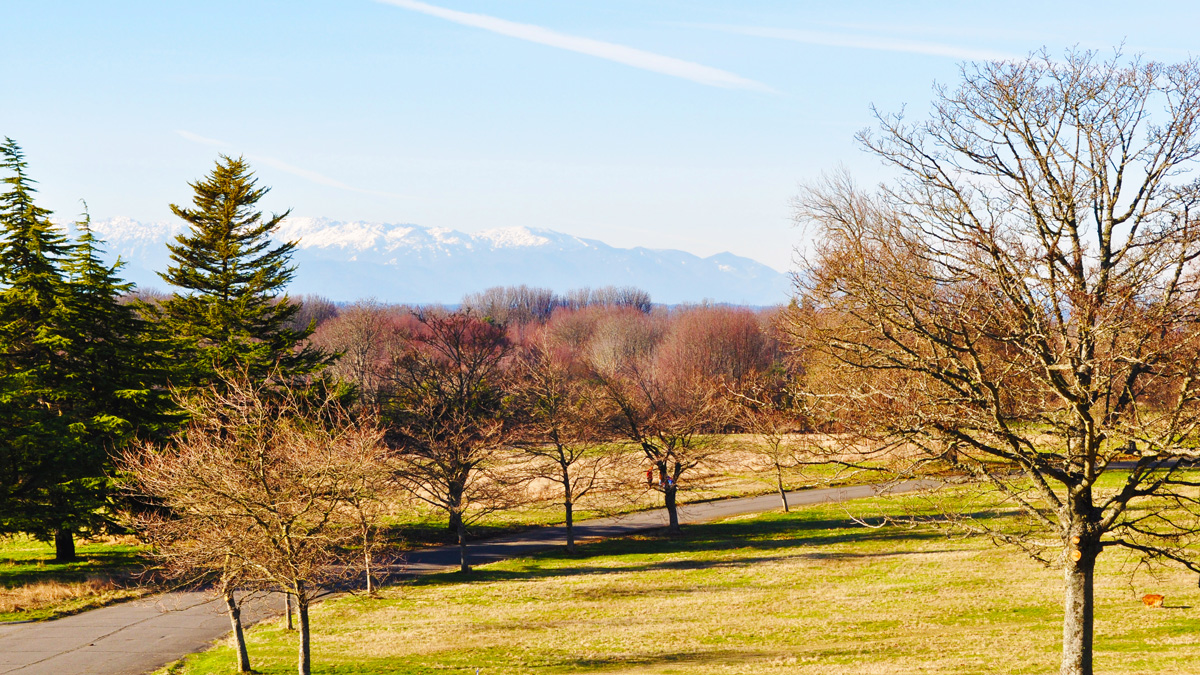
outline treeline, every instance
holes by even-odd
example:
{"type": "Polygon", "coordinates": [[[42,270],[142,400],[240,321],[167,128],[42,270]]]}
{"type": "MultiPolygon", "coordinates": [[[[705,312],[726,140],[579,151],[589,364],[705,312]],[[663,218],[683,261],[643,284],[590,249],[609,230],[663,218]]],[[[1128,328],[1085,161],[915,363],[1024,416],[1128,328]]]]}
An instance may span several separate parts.
{"type": "MultiPolygon", "coordinates": [[[[294,301],[283,292],[296,270],[289,260],[296,244],[271,239],[287,212],[265,215],[257,204],[266,195],[243,160],[222,156],[208,175],[192,184],[191,205],[170,207],[189,227],[169,245],[170,265],[161,275],[171,293],[140,292],[120,278],[121,263],[106,265],[85,213],[72,240],[37,203],[21,148],[10,139],[0,148],[5,185],[0,210],[0,533],[21,532],[55,542],[57,560],[72,560],[76,537],[131,527],[153,544],[159,571],[182,582],[214,584],[225,597],[236,637],[240,635],[238,589],[275,589],[295,600],[301,621],[300,673],[308,672],[308,604],[333,575],[356,569],[371,588],[382,506],[400,493],[442,510],[460,545],[462,570],[468,570],[467,527],[486,513],[520,504],[531,480],[559,485],[569,533],[575,503],[592,491],[613,489],[614,463],[634,463],[647,488],[661,492],[673,532],[678,530],[677,495],[717,454],[716,434],[779,419],[791,372],[771,313],[724,306],[655,307],[646,292],[633,288],[582,289],[562,295],[530,287],[497,287],[466,297],[459,309],[386,306],[366,301],[343,307],[314,296],[294,301]]],[[[241,670],[249,671],[248,657],[240,644],[241,670]]]]}
{"type": "MultiPolygon", "coordinates": [[[[424,475],[407,477],[412,491],[445,511],[462,537],[472,508],[486,509],[489,501],[470,493],[472,474],[504,469],[494,456],[499,449],[521,447],[537,453],[551,446],[568,510],[573,501],[570,459],[612,442],[629,443],[638,448],[662,493],[676,530],[675,491],[686,473],[709,460],[714,450],[711,434],[744,427],[746,393],[786,387],[788,366],[770,313],[723,306],[699,306],[671,309],[622,302],[624,295],[613,294],[614,302],[558,307],[543,319],[505,324],[471,306],[453,312],[438,308],[414,309],[361,302],[344,308],[316,328],[310,343],[328,352],[342,355],[326,372],[339,382],[353,384],[360,404],[372,406],[386,422],[392,446],[433,461],[424,475]]],[[[538,295],[538,289],[517,288],[488,291],[493,298],[538,295]]],[[[502,476],[491,475],[477,484],[491,487],[505,482],[502,476]]]]}

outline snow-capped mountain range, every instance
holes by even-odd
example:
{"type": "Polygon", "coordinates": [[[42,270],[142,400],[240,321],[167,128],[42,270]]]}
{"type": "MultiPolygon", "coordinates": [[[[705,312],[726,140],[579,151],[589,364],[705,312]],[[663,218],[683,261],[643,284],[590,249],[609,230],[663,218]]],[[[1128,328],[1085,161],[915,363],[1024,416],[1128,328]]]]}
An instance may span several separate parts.
{"type": "MultiPolygon", "coordinates": [[[[398,303],[457,303],[466,295],[492,286],[526,284],[562,292],[580,287],[635,286],[648,291],[655,302],[672,304],[707,300],[748,305],[773,305],[788,301],[790,286],[788,276],[756,261],[725,252],[704,258],[683,251],[612,247],[597,240],[581,238],[546,229],[522,227],[494,229],[471,234],[448,229],[405,224],[336,221],[322,218],[290,217],[278,229],[278,239],[299,242],[293,259],[298,271],[288,290],[292,295],[315,293],[340,302],[366,298],[398,303]]],[[[92,223],[111,259],[119,255],[126,263],[122,276],[142,287],[165,289],[166,284],[155,274],[168,266],[167,241],[185,230],[185,223],[143,223],[123,217],[92,223]]]]}

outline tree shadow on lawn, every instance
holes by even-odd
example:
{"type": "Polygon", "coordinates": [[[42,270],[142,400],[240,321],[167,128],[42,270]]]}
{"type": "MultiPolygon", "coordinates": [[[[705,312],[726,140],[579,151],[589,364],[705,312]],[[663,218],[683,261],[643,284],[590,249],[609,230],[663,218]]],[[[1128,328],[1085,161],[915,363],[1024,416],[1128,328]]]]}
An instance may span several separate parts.
{"type": "MultiPolygon", "coordinates": [[[[518,672],[605,672],[611,669],[634,667],[651,673],[677,665],[711,663],[714,668],[734,664],[777,658],[779,653],[757,651],[713,650],[709,651],[677,652],[654,654],[640,654],[595,658],[580,658],[567,655],[555,656],[540,654],[536,663],[523,664],[518,672]]],[[[445,671],[471,673],[478,664],[481,675],[499,669],[512,670],[514,666],[508,663],[492,663],[486,654],[459,656],[457,664],[451,665],[435,660],[405,659],[401,663],[395,658],[384,658],[359,661],[351,665],[343,665],[327,671],[317,665],[313,672],[391,674],[404,675],[445,671]]]]}
{"type": "Polygon", "coordinates": [[[650,669],[681,664],[711,663],[715,666],[746,662],[751,660],[760,661],[778,655],[774,653],[764,652],[748,652],[729,650],[716,650],[697,652],[679,652],[632,656],[617,656],[605,658],[582,658],[561,660],[554,666],[559,667],[567,666],[586,670],[633,666],[650,669]]]}
{"type": "MultiPolygon", "coordinates": [[[[528,565],[516,570],[477,568],[466,574],[455,572],[422,576],[408,580],[409,585],[435,586],[474,581],[484,582],[534,579],[661,570],[695,570],[745,567],[765,562],[789,559],[838,560],[867,559],[938,552],[889,549],[886,544],[944,539],[945,535],[927,528],[883,527],[883,519],[863,519],[859,522],[849,518],[810,520],[779,518],[752,522],[735,521],[686,526],[682,535],[673,537],[657,532],[581,545],[578,553],[571,554],[560,548],[530,555],[528,565]],[[652,560],[640,564],[588,565],[585,560],[596,557],[707,554],[725,551],[772,551],[789,548],[819,547],[848,543],[869,544],[870,551],[802,551],[787,555],[740,555],[734,558],[652,560]]],[[[982,511],[968,515],[979,518],[996,516],[996,512],[982,511]]]]}
{"type": "MultiPolygon", "coordinates": [[[[445,521],[430,520],[398,525],[389,525],[382,528],[380,533],[383,541],[400,550],[438,546],[449,546],[457,544],[457,532],[449,529],[445,521]]],[[[468,528],[468,542],[484,540],[515,534],[537,526],[517,523],[509,524],[483,524],[475,523],[468,528]]]]}
{"type": "Polygon", "coordinates": [[[66,582],[83,581],[98,574],[112,575],[124,578],[137,576],[146,564],[146,559],[138,551],[119,550],[109,551],[101,550],[80,553],[78,560],[68,563],[55,563],[52,554],[48,557],[14,558],[0,559],[0,587],[16,587],[35,582],[52,580],[66,582]]]}

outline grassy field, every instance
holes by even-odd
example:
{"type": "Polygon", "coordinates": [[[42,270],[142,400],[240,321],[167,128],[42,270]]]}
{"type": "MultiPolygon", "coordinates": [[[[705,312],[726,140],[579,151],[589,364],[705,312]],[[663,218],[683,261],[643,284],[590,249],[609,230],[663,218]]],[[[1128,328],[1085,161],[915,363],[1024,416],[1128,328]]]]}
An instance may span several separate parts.
{"type": "Polygon", "coordinates": [[[24,536],[0,537],[0,621],[39,620],[50,619],[142,595],[146,591],[133,587],[130,575],[141,568],[140,553],[143,548],[129,537],[80,542],[77,547],[78,561],[70,563],[54,563],[54,546],[24,536]]]}
{"type": "MultiPolygon", "coordinates": [[[[313,612],[315,672],[323,673],[479,673],[483,675],[541,673],[1043,673],[1057,670],[1061,620],[1060,574],[980,538],[954,538],[932,528],[862,527],[851,519],[910,509],[911,505],[869,500],[690,527],[680,539],[644,537],[593,544],[574,557],[559,552],[487,566],[465,578],[455,574],[437,575],[385,590],[380,598],[348,597],[324,603],[313,612]]],[[[1096,589],[1096,671],[1108,673],[1190,673],[1200,671],[1200,603],[1194,575],[1127,576],[1117,555],[1102,556],[1096,589]],[[1144,609],[1138,598],[1149,591],[1167,595],[1166,609],[1144,609]]],[[[293,673],[295,637],[273,621],[250,631],[250,651],[254,668],[264,673],[293,673]]],[[[228,673],[234,660],[228,647],[219,647],[170,667],[168,673],[228,673]]]]}
{"type": "MultiPolygon", "coordinates": [[[[131,537],[82,542],[78,549],[80,560],[69,564],[54,564],[52,546],[26,537],[0,537],[0,621],[45,620],[143,595],[149,590],[134,588],[132,574],[141,570],[140,548],[131,537]]],[[[724,440],[730,452],[725,464],[696,483],[686,483],[680,495],[681,503],[770,492],[773,478],[748,459],[747,445],[757,442],[749,437],[731,436],[724,440]]],[[[444,513],[414,502],[396,502],[383,532],[389,545],[396,550],[455,542],[454,534],[447,530],[444,513]]],[[[560,524],[563,518],[560,496],[552,492],[544,499],[515,509],[490,514],[471,526],[472,539],[490,538],[542,525],[560,524]]],[[[578,505],[576,520],[661,506],[661,493],[637,489],[589,496],[578,505]]],[[[848,475],[826,465],[788,473],[789,487],[795,487],[862,482],[876,478],[869,474],[848,475]]],[[[642,469],[639,453],[625,451],[630,460],[619,465],[628,470],[627,482],[638,486],[642,469]]]]}
{"type": "MultiPolygon", "coordinates": [[[[725,446],[721,464],[685,475],[680,485],[679,499],[681,504],[775,492],[775,475],[750,449],[759,441],[747,435],[729,435],[722,441],[725,446]]],[[[662,507],[662,492],[644,488],[643,475],[646,466],[639,450],[622,449],[629,461],[621,462],[622,475],[609,477],[623,483],[626,487],[620,490],[590,493],[576,504],[575,521],[662,507]]],[[[391,547],[400,549],[456,543],[456,535],[448,529],[445,513],[416,500],[394,502],[385,523],[385,537],[391,547]]],[[[470,539],[483,539],[501,536],[533,527],[562,524],[564,519],[561,493],[556,485],[548,485],[541,499],[516,508],[490,513],[471,523],[469,534],[470,539]]],[[[827,464],[800,467],[787,470],[784,477],[787,490],[869,483],[884,479],[876,472],[851,470],[827,464]]]]}

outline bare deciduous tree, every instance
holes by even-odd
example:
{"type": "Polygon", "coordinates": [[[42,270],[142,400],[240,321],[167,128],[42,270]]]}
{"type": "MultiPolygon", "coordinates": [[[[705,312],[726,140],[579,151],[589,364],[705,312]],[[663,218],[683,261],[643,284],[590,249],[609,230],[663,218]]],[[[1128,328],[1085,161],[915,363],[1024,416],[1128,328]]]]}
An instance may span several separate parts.
{"type": "Polygon", "coordinates": [[[1169,65],[1073,52],[1058,60],[1044,54],[1022,60],[966,65],[958,89],[937,88],[931,118],[915,124],[881,114],[879,131],[860,134],[861,143],[896,169],[900,178],[870,193],[837,175],[799,197],[799,218],[820,228],[815,251],[796,276],[811,319],[793,324],[796,343],[835,372],[823,394],[862,408],[858,431],[956,462],[990,484],[1029,518],[1029,536],[996,535],[1064,566],[1065,612],[1061,673],[1067,675],[1092,673],[1093,575],[1099,553],[1121,547],[1147,560],[1173,561],[1200,572],[1192,544],[1200,533],[1194,465],[1200,409],[1200,269],[1200,223],[1196,219],[1197,188],[1176,180],[1200,153],[1200,63],[1169,65]],[[1112,488],[1100,482],[1109,472],[1118,472],[1112,488]]]}
{"type": "Polygon", "coordinates": [[[789,512],[785,475],[803,465],[822,462],[805,457],[792,437],[805,421],[803,407],[789,377],[784,372],[769,372],[745,380],[738,386],[729,386],[728,390],[734,405],[734,416],[739,427],[755,436],[761,444],[753,447],[754,452],[769,466],[784,512],[789,512]]]}
{"type": "Polygon", "coordinates": [[[721,379],[691,367],[676,357],[688,350],[678,343],[693,338],[681,330],[669,336],[660,322],[635,310],[627,310],[612,315],[597,328],[588,346],[587,355],[594,379],[611,409],[616,433],[638,446],[657,472],[658,482],[650,486],[662,492],[669,521],[668,532],[680,532],[676,497],[685,472],[695,479],[704,467],[711,468],[719,452],[719,447],[711,432],[720,428],[727,410],[721,379]],[[666,338],[669,349],[659,351],[666,338]]]}
{"type": "Polygon", "coordinates": [[[533,459],[533,477],[551,480],[561,486],[565,519],[567,550],[574,551],[574,508],[577,502],[594,490],[614,486],[613,469],[621,457],[605,444],[609,440],[599,393],[588,381],[586,369],[569,347],[555,345],[543,335],[524,351],[517,367],[516,398],[521,420],[520,432],[513,443],[533,459]]]}
{"type": "MultiPolygon", "coordinates": [[[[155,546],[156,554],[176,576],[216,574],[239,642],[240,623],[232,592],[238,587],[275,588],[295,597],[299,624],[298,673],[306,675],[311,671],[309,606],[325,584],[344,573],[348,547],[355,545],[361,535],[361,512],[354,507],[371,499],[384,474],[381,433],[370,420],[352,418],[335,401],[231,379],[181,403],[192,420],[166,447],[140,446],[124,454],[121,464],[137,492],[163,504],[166,515],[142,514],[137,526],[155,546]]],[[[249,668],[243,641],[239,646],[241,669],[249,668]]]]}
{"type": "Polygon", "coordinates": [[[372,405],[376,403],[385,383],[385,375],[392,359],[402,351],[406,330],[396,311],[375,301],[360,301],[342,309],[338,316],[323,323],[312,336],[311,341],[323,349],[341,355],[328,369],[327,373],[356,386],[361,401],[372,405]]]}
{"type": "Polygon", "coordinates": [[[518,286],[498,286],[489,288],[481,292],[469,294],[463,298],[462,307],[471,311],[478,316],[488,318],[501,324],[514,326],[537,322],[543,322],[549,319],[555,309],[561,305],[561,299],[551,289],[531,287],[523,284],[518,286]]]}
{"type": "Polygon", "coordinates": [[[574,309],[582,309],[590,307],[632,308],[647,314],[652,310],[651,296],[644,290],[630,286],[619,287],[611,286],[598,288],[583,288],[570,291],[562,298],[562,306],[574,309]]]}
{"type": "Polygon", "coordinates": [[[316,294],[307,294],[299,297],[290,299],[294,305],[298,305],[298,309],[288,322],[290,328],[299,332],[303,332],[318,328],[327,321],[334,319],[339,315],[339,307],[334,302],[327,298],[316,294]]]}
{"type": "Polygon", "coordinates": [[[394,360],[388,375],[388,397],[383,407],[389,425],[387,438],[397,451],[394,473],[403,488],[417,498],[445,512],[459,543],[461,571],[470,570],[466,545],[467,525],[481,516],[517,503],[522,497],[503,468],[500,455],[513,436],[505,400],[505,367],[512,348],[503,328],[483,320],[468,311],[445,314],[423,313],[406,352],[394,360]]]}

